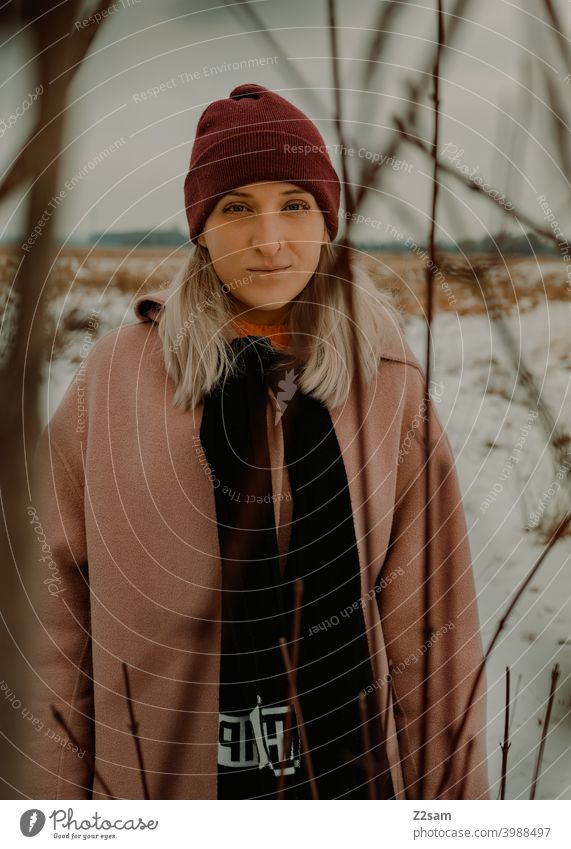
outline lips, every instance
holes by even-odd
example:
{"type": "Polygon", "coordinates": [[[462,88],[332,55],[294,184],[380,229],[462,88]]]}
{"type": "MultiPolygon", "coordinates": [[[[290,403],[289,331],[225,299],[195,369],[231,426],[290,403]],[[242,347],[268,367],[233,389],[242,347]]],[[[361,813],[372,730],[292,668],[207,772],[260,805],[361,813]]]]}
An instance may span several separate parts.
{"type": "Polygon", "coordinates": [[[248,271],[259,274],[265,275],[270,274],[274,274],[279,272],[284,271],[290,268],[290,266],[284,266],[286,267],[264,268],[249,268],[248,271]]]}

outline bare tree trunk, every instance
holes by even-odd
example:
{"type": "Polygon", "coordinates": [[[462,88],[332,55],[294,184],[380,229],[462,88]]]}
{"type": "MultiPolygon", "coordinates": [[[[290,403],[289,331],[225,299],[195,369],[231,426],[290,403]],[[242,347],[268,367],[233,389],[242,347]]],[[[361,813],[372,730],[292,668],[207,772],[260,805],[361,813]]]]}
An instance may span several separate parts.
{"type": "Polygon", "coordinates": [[[31,182],[28,198],[26,231],[12,288],[16,297],[10,345],[0,375],[0,397],[2,401],[0,420],[0,501],[2,513],[0,528],[0,601],[2,618],[0,628],[1,686],[5,685],[0,702],[0,757],[3,798],[21,798],[19,778],[27,766],[25,755],[19,751],[24,737],[28,700],[35,673],[25,663],[29,653],[28,626],[35,614],[24,590],[32,576],[41,552],[25,513],[32,494],[33,454],[40,431],[39,398],[44,342],[44,322],[48,288],[47,280],[53,255],[53,236],[58,204],[60,165],[67,89],[95,33],[77,34],[72,29],[80,6],[75,1],[54,6],[37,1],[20,3],[18,10],[23,19],[13,15],[10,20],[18,26],[26,23],[35,56],[36,84],[42,86],[35,129],[11,166],[0,187],[0,201],[25,182],[31,182]]]}

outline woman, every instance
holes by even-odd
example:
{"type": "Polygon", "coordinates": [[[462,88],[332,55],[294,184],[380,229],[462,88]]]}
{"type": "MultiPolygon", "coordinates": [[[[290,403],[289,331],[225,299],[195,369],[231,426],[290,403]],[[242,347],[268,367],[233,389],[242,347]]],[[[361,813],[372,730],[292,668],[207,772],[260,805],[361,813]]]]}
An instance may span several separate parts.
{"type": "Polygon", "coordinates": [[[423,588],[425,555],[424,375],[398,328],[394,313],[363,271],[355,270],[353,284],[332,274],[340,185],[317,127],[291,103],[259,85],[245,83],[208,107],[200,117],[185,186],[185,207],[194,251],[169,290],[136,298],[137,323],[110,332],[94,346],[42,436],[39,454],[37,521],[42,523],[59,576],[58,593],[34,590],[40,627],[34,666],[39,676],[34,710],[43,728],[30,730],[30,796],[40,798],[142,798],[146,781],[150,798],[348,798],[489,798],[485,736],[485,676],[481,676],[460,741],[454,741],[483,655],[467,534],[451,449],[435,412],[431,410],[429,617],[423,588]],[[127,669],[145,770],[142,776],[130,725],[122,663],[127,669]],[[423,731],[424,653],[429,652],[428,710],[423,731]],[[52,703],[65,718],[65,734],[49,713],[52,703]]]}

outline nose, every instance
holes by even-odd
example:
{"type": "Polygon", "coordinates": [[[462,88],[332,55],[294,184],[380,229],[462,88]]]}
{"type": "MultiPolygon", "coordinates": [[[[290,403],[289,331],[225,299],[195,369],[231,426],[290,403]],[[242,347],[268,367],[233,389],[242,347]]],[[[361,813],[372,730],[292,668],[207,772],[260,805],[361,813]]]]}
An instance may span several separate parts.
{"type": "Polygon", "coordinates": [[[280,249],[280,244],[283,240],[283,234],[281,228],[279,214],[274,212],[262,212],[253,217],[251,244],[264,256],[270,258],[276,255],[280,249]]]}

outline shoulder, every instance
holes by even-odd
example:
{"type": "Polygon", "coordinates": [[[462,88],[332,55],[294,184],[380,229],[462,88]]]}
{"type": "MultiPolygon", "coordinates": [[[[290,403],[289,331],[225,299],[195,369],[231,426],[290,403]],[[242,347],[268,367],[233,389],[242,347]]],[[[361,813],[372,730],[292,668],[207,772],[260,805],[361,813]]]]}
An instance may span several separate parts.
{"type": "Polygon", "coordinates": [[[413,352],[406,338],[402,323],[402,319],[398,311],[387,301],[381,305],[381,323],[380,362],[387,361],[410,367],[422,373],[422,368],[417,358],[413,352]]]}
{"type": "Polygon", "coordinates": [[[109,331],[96,342],[90,352],[87,360],[91,370],[98,369],[102,366],[107,367],[120,353],[120,362],[128,366],[141,357],[142,351],[150,347],[156,348],[157,338],[157,330],[161,311],[165,301],[165,290],[159,290],[140,294],[134,297],[131,308],[134,321],[109,331]]]}
{"type": "Polygon", "coordinates": [[[111,366],[121,366],[129,368],[140,360],[142,354],[148,349],[155,349],[157,341],[156,325],[152,324],[137,322],[129,324],[122,325],[109,331],[99,338],[93,346],[86,359],[86,367],[90,374],[96,373],[111,366]]]}
{"type": "Polygon", "coordinates": [[[351,265],[352,281],[360,293],[358,314],[363,315],[363,328],[367,335],[373,333],[375,338],[370,340],[378,367],[395,374],[410,372],[422,373],[422,369],[406,339],[403,324],[403,317],[393,302],[392,295],[382,287],[369,266],[361,262],[351,265]]]}
{"type": "Polygon", "coordinates": [[[430,442],[435,445],[439,444],[444,452],[449,451],[449,447],[435,403],[440,401],[442,393],[440,385],[430,379],[428,387],[426,372],[406,339],[401,317],[397,310],[388,303],[383,309],[381,341],[381,351],[377,373],[372,391],[378,418],[389,427],[394,427],[401,432],[401,440],[412,433],[415,442],[419,447],[424,445],[426,436],[424,424],[430,419],[430,442]]]}
{"type": "Polygon", "coordinates": [[[407,341],[399,313],[390,304],[382,307],[382,317],[379,366],[377,371],[376,388],[385,403],[398,406],[406,419],[412,415],[423,399],[426,387],[426,376],[425,371],[407,341]]]}

